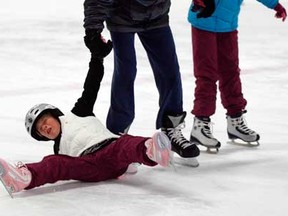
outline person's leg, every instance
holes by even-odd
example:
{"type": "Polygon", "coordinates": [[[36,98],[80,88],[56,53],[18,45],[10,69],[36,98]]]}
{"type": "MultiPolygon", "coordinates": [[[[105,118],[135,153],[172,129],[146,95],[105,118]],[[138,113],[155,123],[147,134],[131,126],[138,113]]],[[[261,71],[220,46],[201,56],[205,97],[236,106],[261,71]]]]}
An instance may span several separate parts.
{"type": "Polygon", "coordinates": [[[171,30],[169,26],[161,28],[140,32],[138,34],[139,38],[145,49],[150,63],[152,68],[156,84],[159,94],[159,111],[157,116],[156,125],[157,129],[161,128],[163,123],[163,119],[165,115],[175,115],[183,113],[183,105],[182,86],[179,66],[173,36],[171,30]]]}
{"type": "Polygon", "coordinates": [[[159,110],[156,123],[156,129],[161,128],[161,131],[167,135],[172,144],[172,150],[182,157],[197,157],[199,154],[199,150],[197,146],[187,140],[183,135],[181,131],[184,126],[184,120],[186,116],[186,112],[183,112],[182,86],[180,72],[173,36],[170,27],[169,26],[161,28],[155,29],[138,33],[138,35],[147,53],[154,75],[159,94],[159,110]]]}
{"type": "Polygon", "coordinates": [[[135,162],[143,163],[151,166],[156,165],[145,155],[146,149],[144,143],[148,138],[137,137],[133,138],[123,136],[104,148],[94,153],[80,157],[72,157],[64,155],[51,155],[43,158],[42,162],[25,164],[32,174],[32,180],[30,184],[26,189],[30,189],[47,183],[53,183],[60,180],[76,180],[88,182],[97,182],[116,178],[124,173],[130,163],[135,162]]]}
{"type": "Polygon", "coordinates": [[[127,135],[123,135],[112,143],[100,150],[94,153],[79,157],[72,157],[64,155],[51,155],[43,158],[42,162],[26,164],[27,167],[32,174],[32,180],[30,184],[26,189],[30,189],[47,183],[53,183],[60,180],[77,180],[87,182],[95,182],[104,181],[110,179],[114,179],[124,174],[130,164],[134,162],[141,163],[150,166],[154,166],[158,164],[147,156],[147,145],[146,141],[152,138],[127,135]]]}
{"type": "Polygon", "coordinates": [[[115,145],[113,147],[112,151],[117,152],[117,154],[114,154],[115,162],[115,166],[121,166],[125,167],[129,164],[135,162],[141,163],[150,166],[154,166],[158,164],[162,166],[167,167],[171,159],[170,156],[173,156],[170,154],[171,150],[171,143],[168,138],[164,133],[160,132],[156,132],[152,137],[142,137],[138,136],[124,135],[115,141],[115,145]]]}
{"type": "Polygon", "coordinates": [[[237,30],[232,32],[226,33],[219,33],[218,42],[221,46],[218,47],[219,77],[219,89],[221,93],[221,100],[222,104],[227,111],[227,115],[231,116],[236,115],[240,113],[244,110],[247,103],[242,93],[242,86],[240,78],[240,74],[238,52],[238,34],[237,30]]]}
{"type": "Polygon", "coordinates": [[[141,137],[126,135],[121,136],[121,137],[102,149],[94,153],[79,157],[72,157],[65,155],[51,155],[44,157],[42,161],[35,163],[29,163],[16,167],[8,163],[4,160],[0,158],[0,179],[11,196],[12,196],[12,193],[18,192],[24,189],[28,190],[48,183],[54,183],[60,180],[77,180],[87,182],[98,182],[116,178],[124,174],[130,164],[134,162],[138,163],[142,163],[148,166],[154,166],[159,164],[165,167],[169,165],[172,156],[170,151],[171,147],[171,144],[168,138],[163,133],[159,132],[154,134],[152,138],[141,137]]]}
{"type": "Polygon", "coordinates": [[[217,51],[218,47],[216,37],[217,39],[217,33],[210,32],[197,29],[192,26],[192,37],[193,57],[195,82],[196,85],[194,93],[194,103],[193,110],[190,112],[196,116],[209,117],[215,113],[216,107],[216,103],[217,87],[216,83],[218,80],[218,76],[217,51]]]}
{"type": "Polygon", "coordinates": [[[117,178],[122,172],[122,170],[112,169],[104,170],[109,166],[110,162],[103,157],[100,158],[102,149],[98,154],[92,154],[81,157],[72,157],[64,155],[52,155],[44,157],[42,161],[36,163],[32,163],[26,164],[27,168],[31,172],[32,176],[32,180],[29,186],[24,189],[29,189],[43,185],[47,183],[54,183],[60,180],[77,180],[87,182],[97,182],[117,178]]]}
{"type": "Polygon", "coordinates": [[[221,100],[223,105],[227,111],[227,129],[228,137],[233,140],[236,139],[240,139],[248,143],[256,141],[258,146],[258,140],[260,139],[260,135],[253,130],[248,127],[244,118],[245,109],[247,102],[243,95],[242,90],[242,86],[240,76],[238,46],[238,31],[236,30],[229,33],[223,33],[219,36],[218,41],[222,44],[221,49],[219,47],[219,76],[220,74],[219,83],[219,87],[221,94],[221,100]]]}
{"type": "Polygon", "coordinates": [[[194,74],[196,81],[195,80],[196,85],[194,93],[194,105],[191,113],[195,115],[193,125],[190,136],[190,141],[203,145],[209,148],[214,148],[218,149],[222,144],[213,136],[212,132],[210,116],[214,114],[216,109],[216,102],[218,74],[218,66],[217,59],[218,61],[217,50],[220,44],[217,44],[217,38],[218,34],[216,33],[200,30],[196,28],[192,27],[192,44],[193,52],[194,74]]]}
{"type": "Polygon", "coordinates": [[[106,121],[106,125],[108,129],[112,132],[116,134],[123,133],[130,126],[133,121],[135,114],[134,108],[135,104],[134,99],[134,82],[136,75],[136,56],[134,44],[135,33],[129,33],[111,32],[111,38],[113,42],[114,60],[114,70],[112,82],[111,93],[111,99],[110,106],[108,114],[106,121]]]}

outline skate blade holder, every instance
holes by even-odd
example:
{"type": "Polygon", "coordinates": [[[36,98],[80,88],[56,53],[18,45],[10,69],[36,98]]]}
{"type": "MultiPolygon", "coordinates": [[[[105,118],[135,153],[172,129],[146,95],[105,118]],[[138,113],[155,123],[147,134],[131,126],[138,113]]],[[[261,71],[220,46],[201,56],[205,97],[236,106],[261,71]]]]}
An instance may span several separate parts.
{"type": "Polygon", "coordinates": [[[206,148],[206,152],[212,154],[217,154],[219,151],[220,146],[221,148],[221,143],[216,144],[218,145],[212,146],[204,145],[199,143],[197,144],[206,148]]]}
{"type": "Polygon", "coordinates": [[[231,141],[226,142],[229,144],[242,146],[251,147],[258,147],[260,144],[258,140],[250,142],[251,141],[246,141],[239,139],[231,139],[231,141]]]}
{"type": "Polygon", "coordinates": [[[219,152],[219,148],[221,147],[216,147],[204,146],[207,148],[206,151],[208,153],[213,154],[217,154],[219,152]]]}
{"type": "Polygon", "coordinates": [[[195,168],[199,166],[199,163],[197,157],[183,158],[184,157],[175,156],[174,159],[174,169],[176,168],[175,165],[175,164],[189,167],[193,167],[195,168]]]}

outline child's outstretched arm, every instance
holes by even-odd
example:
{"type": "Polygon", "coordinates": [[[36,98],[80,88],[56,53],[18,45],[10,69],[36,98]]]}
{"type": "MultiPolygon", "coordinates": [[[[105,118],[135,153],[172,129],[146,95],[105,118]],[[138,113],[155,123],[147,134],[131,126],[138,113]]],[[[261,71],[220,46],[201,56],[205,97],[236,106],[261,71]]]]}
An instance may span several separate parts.
{"type": "Polygon", "coordinates": [[[84,0],[84,26],[86,30],[85,33],[84,41],[86,45],[89,49],[91,53],[91,59],[89,65],[89,69],[84,85],[84,89],[81,97],[77,101],[72,111],[76,115],[82,117],[94,115],[93,110],[102,79],[104,74],[103,59],[105,57],[111,52],[112,48],[112,43],[110,40],[107,42],[102,38],[101,33],[104,27],[104,22],[108,15],[108,11],[112,4],[113,4],[113,0],[84,0]]]}
{"type": "Polygon", "coordinates": [[[86,46],[90,49],[91,53],[91,61],[90,59],[88,74],[87,74],[83,88],[82,96],[76,102],[72,111],[75,115],[82,117],[94,115],[93,112],[94,105],[97,97],[100,86],[104,73],[103,58],[111,52],[112,48],[112,42],[110,41],[106,42],[102,37],[99,38],[95,37],[91,39],[85,36],[85,42],[86,46]]]}

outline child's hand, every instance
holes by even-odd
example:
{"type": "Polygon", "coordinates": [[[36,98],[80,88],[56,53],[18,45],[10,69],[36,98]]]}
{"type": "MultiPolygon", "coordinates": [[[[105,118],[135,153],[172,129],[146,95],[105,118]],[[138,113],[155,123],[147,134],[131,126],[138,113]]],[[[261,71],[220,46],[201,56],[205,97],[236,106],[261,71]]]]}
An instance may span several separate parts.
{"type": "Polygon", "coordinates": [[[192,1],[193,3],[192,11],[196,12],[200,10],[205,8],[205,4],[204,4],[203,0],[194,0],[192,1]]]}
{"type": "Polygon", "coordinates": [[[102,35],[95,30],[93,29],[87,29],[86,31],[86,35],[84,38],[85,45],[88,47],[92,55],[98,58],[103,58],[107,56],[111,51],[113,46],[111,40],[106,41],[102,36],[102,35]]]}
{"type": "Polygon", "coordinates": [[[276,11],[275,17],[278,18],[282,18],[283,23],[284,22],[287,16],[287,14],[285,8],[279,3],[275,6],[274,10],[276,11]]]}
{"type": "Polygon", "coordinates": [[[215,0],[193,0],[193,6],[191,10],[194,12],[198,12],[197,14],[197,18],[206,18],[211,16],[215,10],[215,0]]]}

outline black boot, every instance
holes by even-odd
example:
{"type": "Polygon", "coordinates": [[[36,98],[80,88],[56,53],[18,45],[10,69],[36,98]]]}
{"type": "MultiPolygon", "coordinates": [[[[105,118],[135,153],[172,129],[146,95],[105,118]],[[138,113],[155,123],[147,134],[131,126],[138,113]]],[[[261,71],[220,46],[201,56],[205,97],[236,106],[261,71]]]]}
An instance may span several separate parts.
{"type": "Polygon", "coordinates": [[[168,115],[164,117],[161,130],[167,135],[171,142],[172,146],[172,151],[176,152],[179,155],[184,158],[195,157],[197,157],[200,153],[198,148],[195,144],[188,141],[183,135],[181,131],[184,127],[184,120],[186,116],[186,112],[176,115],[168,115]]]}

